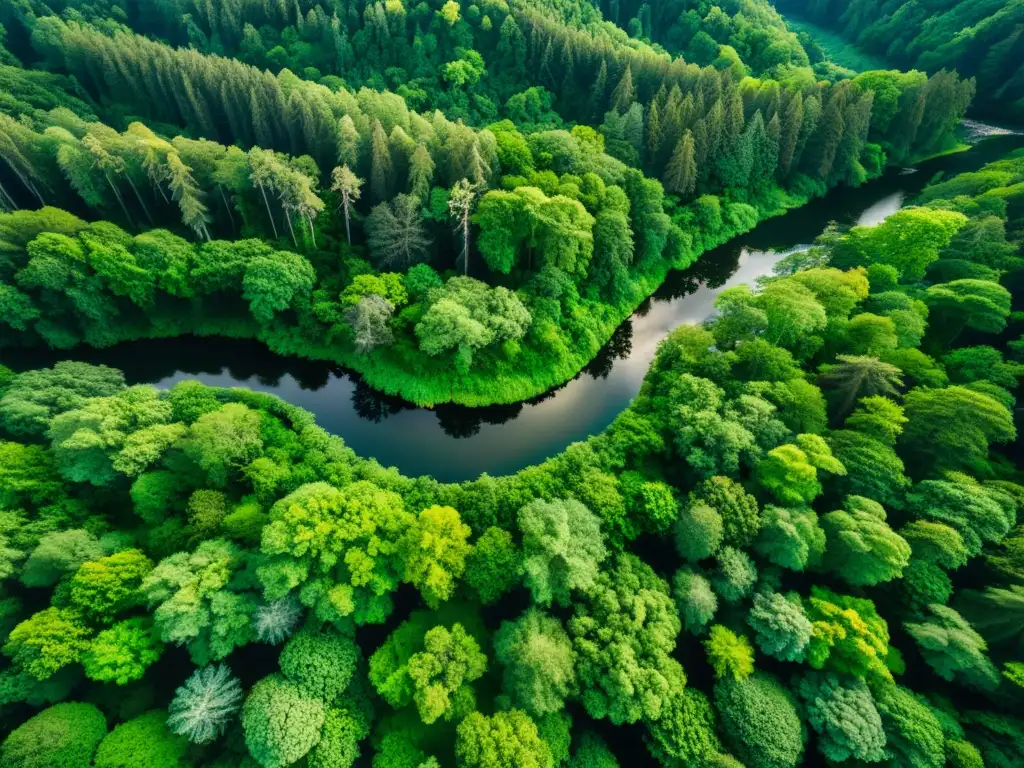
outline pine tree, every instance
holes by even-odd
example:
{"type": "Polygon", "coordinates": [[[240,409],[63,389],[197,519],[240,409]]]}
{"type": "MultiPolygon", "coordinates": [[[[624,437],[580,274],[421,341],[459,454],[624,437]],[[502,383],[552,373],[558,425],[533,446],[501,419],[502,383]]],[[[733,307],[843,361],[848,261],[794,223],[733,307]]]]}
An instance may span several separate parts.
{"type": "Polygon", "coordinates": [[[646,145],[648,164],[652,166],[656,165],[660,157],[660,152],[663,135],[657,100],[653,100],[648,111],[646,145]]]}
{"type": "Polygon", "coordinates": [[[408,179],[409,193],[413,195],[422,201],[426,201],[435,169],[435,165],[429,151],[425,145],[420,142],[412,154],[409,164],[408,179]]]}
{"type": "Polygon", "coordinates": [[[345,218],[347,241],[351,246],[350,215],[351,204],[360,198],[361,188],[364,182],[353,173],[347,164],[340,167],[335,167],[332,172],[332,182],[331,189],[340,195],[342,201],[340,205],[343,209],[345,218]]]}
{"type": "Polygon", "coordinates": [[[608,79],[607,62],[602,57],[601,65],[591,91],[589,108],[592,119],[596,121],[602,117],[605,111],[606,95],[608,79]]]}
{"type": "Polygon", "coordinates": [[[634,100],[635,92],[631,70],[631,66],[628,62],[621,80],[614,90],[611,97],[611,107],[620,114],[628,109],[634,100]]]}
{"type": "Polygon", "coordinates": [[[466,179],[461,179],[452,187],[449,197],[449,213],[456,222],[456,231],[461,232],[462,247],[460,258],[463,264],[464,274],[468,274],[469,250],[469,229],[470,219],[477,194],[477,187],[466,179]]]}
{"type": "Polygon", "coordinates": [[[371,140],[371,162],[370,185],[371,194],[375,200],[382,200],[387,199],[391,184],[392,164],[388,138],[379,119],[374,119],[371,140]]]}
{"type": "Polygon", "coordinates": [[[687,131],[679,141],[666,168],[663,179],[668,189],[684,198],[690,196],[695,190],[697,178],[697,166],[695,158],[695,144],[692,132],[687,131]]]}
{"type": "Polygon", "coordinates": [[[358,166],[359,156],[360,136],[352,118],[348,115],[344,115],[338,122],[337,157],[342,164],[354,168],[358,166]]]}
{"type": "Polygon", "coordinates": [[[791,170],[793,163],[804,115],[802,95],[795,93],[789,100],[783,113],[779,144],[779,158],[778,167],[780,178],[785,178],[791,170]]]}

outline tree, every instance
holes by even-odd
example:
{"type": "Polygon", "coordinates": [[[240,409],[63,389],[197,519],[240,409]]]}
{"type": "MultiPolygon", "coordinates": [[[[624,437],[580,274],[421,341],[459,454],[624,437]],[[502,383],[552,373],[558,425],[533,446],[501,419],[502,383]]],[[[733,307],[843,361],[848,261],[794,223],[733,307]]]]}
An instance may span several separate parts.
{"type": "Polygon", "coordinates": [[[805,704],[808,721],[819,737],[818,748],[827,759],[838,762],[851,758],[868,762],[880,762],[885,759],[886,738],[881,718],[867,685],[860,679],[841,679],[831,674],[809,673],[800,680],[796,692],[805,704]]]}
{"type": "Polygon", "coordinates": [[[163,559],[144,579],[140,589],[153,613],[156,627],[163,642],[186,646],[195,664],[204,666],[211,661],[224,658],[234,649],[250,642],[253,636],[252,615],[256,607],[255,595],[250,591],[254,585],[251,573],[246,571],[246,556],[238,547],[222,538],[201,542],[193,553],[180,552],[163,559]]]}
{"type": "Polygon", "coordinates": [[[399,194],[390,201],[384,201],[374,207],[366,221],[367,243],[376,264],[383,269],[394,266],[408,269],[426,258],[431,241],[426,231],[418,199],[411,195],[399,194]]]}
{"type": "Polygon", "coordinates": [[[947,764],[946,741],[941,724],[924,698],[901,686],[884,686],[875,696],[877,708],[881,716],[886,735],[886,750],[898,764],[921,768],[940,768],[947,764]]]}
{"type": "Polygon", "coordinates": [[[423,723],[430,724],[442,717],[448,721],[457,720],[473,710],[477,704],[471,683],[482,677],[487,665],[487,657],[481,652],[479,642],[457,621],[449,627],[433,623],[436,614],[415,613],[394,631],[370,659],[370,681],[385,700],[397,709],[414,703],[423,723]]]}
{"type": "Polygon", "coordinates": [[[794,768],[802,762],[806,737],[805,729],[792,694],[773,677],[759,672],[743,680],[726,677],[715,683],[714,698],[726,743],[748,768],[794,768]]]}
{"type": "Polygon", "coordinates": [[[644,563],[633,555],[621,555],[610,569],[603,570],[592,585],[574,605],[574,614],[567,626],[577,658],[576,667],[584,706],[592,717],[609,719],[613,724],[632,723],[642,718],[652,722],[660,717],[671,698],[686,682],[682,667],[671,657],[680,629],[680,622],[667,585],[644,563]]]}
{"type": "Polygon", "coordinates": [[[328,704],[333,703],[349,686],[361,657],[359,649],[352,639],[329,629],[323,632],[301,631],[293,636],[285,645],[279,657],[279,664],[282,674],[290,681],[299,685],[303,692],[328,704]]]}
{"type": "Polygon", "coordinates": [[[910,545],[886,524],[886,513],[881,505],[864,497],[848,496],[844,502],[845,509],[826,514],[820,519],[827,541],[823,565],[854,586],[869,586],[899,578],[909,562],[911,554],[910,545]]]}
{"type": "Polygon", "coordinates": [[[461,233],[461,238],[462,247],[459,258],[462,262],[464,275],[468,274],[469,256],[469,226],[477,192],[476,186],[465,179],[461,179],[450,190],[448,202],[450,216],[456,223],[456,231],[461,233]]]}
{"type": "Polygon", "coordinates": [[[733,547],[724,547],[717,556],[717,566],[711,577],[716,593],[727,602],[737,602],[750,594],[757,580],[757,570],[751,558],[744,552],[733,547]]]}
{"type": "Polygon", "coordinates": [[[46,680],[63,668],[78,661],[88,647],[89,630],[84,627],[75,613],[51,607],[37,613],[20,623],[12,629],[2,650],[20,670],[38,680],[46,680]]]}
{"type": "Polygon", "coordinates": [[[67,574],[76,571],[84,562],[99,559],[104,553],[101,543],[88,532],[81,529],[51,532],[43,535],[23,566],[21,573],[22,582],[29,587],[52,586],[67,574]]]}
{"type": "Polygon", "coordinates": [[[257,639],[275,645],[281,643],[291,635],[302,613],[301,608],[297,602],[291,597],[284,597],[265,604],[257,608],[253,616],[253,624],[257,639]]]}
{"type": "Polygon", "coordinates": [[[568,768],[618,768],[618,762],[614,755],[608,748],[603,739],[592,731],[586,731],[578,738],[574,738],[574,742],[577,745],[568,763],[568,768]]]}
{"type": "Polygon", "coordinates": [[[278,675],[272,675],[256,682],[244,703],[241,720],[246,744],[252,757],[264,768],[283,768],[302,758],[319,741],[325,717],[324,705],[321,700],[307,693],[298,685],[278,675]]]}
{"type": "Polygon", "coordinates": [[[984,640],[957,611],[944,605],[934,604],[928,606],[928,614],[920,621],[903,622],[905,629],[916,642],[923,657],[939,676],[948,681],[956,680],[970,687],[985,691],[994,689],[999,683],[999,672],[986,655],[987,645],[984,640]]]}
{"type": "Polygon", "coordinates": [[[200,416],[190,427],[180,446],[184,454],[206,473],[207,477],[214,486],[223,487],[259,454],[263,446],[260,430],[261,417],[259,413],[240,403],[227,403],[217,410],[200,416]]]}
{"type": "Polygon", "coordinates": [[[662,705],[662,714],[655,720],[646,722],[645,740],[649,751],[663,765],[672,765],[677,761],[682,764],[702,764],[722,749],[715,731],[714,711],[706,696],[697,690],[680,686],[662,705]]]}
{"type": "Polygon", "coordinates": [[[244,271],[242,296],[249,302],[250,310],[255,318],[262,323],[271,323],[276,312],[294,309],[307,303],[316,280],[316,275],[311,263],[302,256],[285,251],[277,251],[259,256],[248,263],[244,271]]]}
{"type": "Polygon", "coordinates": [[[786,595],[776,592],[760,592],[754,595],[753,604],[747,617],[747,622],[755,633],[755,640],[759,650],[767,655],[782,661],[799,662],[803,661],[812,636],[813,627],[802,606],[798,595],[794,593],[786,595]]]}
{"type": "Polygon", "coordinates": [[[718,610],[718,599],[708,578],[702,573],[683,567],[673,576],[672,593],[683,621],[683,629],[692,634],[700,634],[718,610]]]}
{"type": "Polygon", "coordinates": [[[355,347],[361,354],[366,354],[380,346],[389,346],[395,341],[390,327],[395,308],[393,304],[380,295],[369,295],[361,298],[354,307],[348,307],[344,312],[344,319],[352,330],[355,347]]]}
{"type": "Polygon", "coordinates": [[[723,524],[721,516],[712,508],[704,504],[694,504],[678,517],[675,527],[675,539],[676,549],[685,560],[692,563],[715,555],[720,548],[723,538],[723,524]]]}
{"type": "Polygon", "coordinates": [[[468,541],[472,530],[462,522],[458,512],[450,507],[441,507],[435,505],[420,512],[416,522],[409,527],[399,545],[399,556],[404,564],[403,579],[418,588],[428,606],[436,609],[440,603],[451,598],[455,590],[457,581],[465,573],[466,559],[472,548],[468,541]]]}
{"type": "Polygon", "coordinates": [[[153,569],[153,562],[139,550],[129,549],[94,561],[83,563],[71,579],[69,585],[69,601],[86,615],[102,623],[110,623],[115,615],[142,602],[141,588],[144,579],[153,569]]]}
{"type": "Polygon", "coordinates": [[[350,220],[352,204],[360,199],[361,189],[364,182],[352,172],[347,163],[339,167],[335,167],[332,171],[332,179],[331,190],[337,193],[341,198],[341,203],[339,207],[343,208],[345,220],[347,242],[351,246],[351,235],[350,220]]]}
{"type": "Polygon", "coordinates": [[[771,450],[757,467],[757,481],[783,503],[795,505],[808,504],[822,492],[822,487],[818,479],[818,470],[843,476],[845,469],[841,463],[833,457],[830,448],[819,435],[797,435],[796,444],[786,444],[771,450]]]}
{"type": "Polygon", "coordinates": [[[951,345],[965,327],[984,333],[997,334],[1004,329],[1010,312],[1012,297],[1007,289],[995,282],[978,279],[961,279],[928,287],[924,299],[929,308],[932,325],[942,329],[946,345],[951,345]]]}
{"type": "MultiPolygon", "coordinates": [[[[949,473],[946,480],[926,480],[919,483],[907,495],[907,508],[915,517],[943,524],[955,530],[959,534],[962,547],[968,556],[977,556],[986,542],[996,543],[1003,539],[1011,529],[1015,518],[1013,504],[993,491],[991,487],[981,485],[969,476],[949,473]]],[[[959,548],[955,542],[952,547],[959,548]]]]}
{"type": "Polygon", "coordinates": [[[106,719],[94,705],[82,703],[60,703],[43,710],[10,732],[0,747],[0,764],[8,768],[90,768],[94,752],[107,733],[106,719]]]}
{"type": "Polygon", "coordinates": [[[97,750],[93,765],[97,768],[176,768],[184,759],[188,743],[186,739],[172,733],[166,725],[166,711],[153,710],[118,725],[104,739],[97,750]]]}
{"type": "Polygon", "coordinates": [[[454,349],[454,362],[457,372],[466,373],[472,364],[474,352],[497,342],[518,342],[524,335],[533,318],[517,295],[503,287],[490,288],[483,282],[467,277],[453,277],[445,285],[443,291],[439,291],[422,319],[415,327],[421,350],[432,357],[454,349]]]}
{"type": "Polygon", "coordinates": [[[761,523],[756,499],[745,491],[742,485],[727,477],[715,476],[706,480],[691,493],[691,500],[699,500],[718,512],[721,517],[725,543],[741,548],[747,546],[756,537],[761,523]]]}
{"type": "Polygon", "coordinates": [[[466,563],[465,581],[476,593],[483,604],[487,605],[494,602],[517,585],[523,577],[522,557],[509,532],[501,528],[493,526],[485,530],[467,556],[466,563]]]}
{"type": "Polygon", "coordinates": [[[339,621],[349,616],[358,624],[382,622],[391,612],[391,595],[400,581],[402,564],[398,552],[399,542],[414,520],[397,494],[382,490],[367,481],[358,481],[339,489],[322,482],[305,484],[275,504],[270,511],[270,522],[263,528],[261,551],[268,559],[257,570],[267,600],[278,600],[296,591],[300,602],[313,609],[323,621],[339,621]]]}
{"type": "Polygon", "coordinates": [[[460,723],[456,730],[455,754],[458,765],[464,768],[498,768],[505,765],[514,768],[555,768],[550,749],[544,740],[540,738],[536,725],[527,714],[519,710],[513,710],[506,712],[498,712],[491,717],[474,711],[460,723]]]}
{"type": "Polygon", "coordinates": [[[889,652],[888,624],[878,614],[871,600],[836,594],[827,589],[814,586],[804,604],[807,615],[812,622],[812,636],[807,655],[809,665],[816,669],[828,669],[842,675],[850,675],[862,678],[869,675],[875,680],[891,681],[891,674],[886,665],[889,652]]]}
{"type": "Polygon", "coordinates": [[[516,620],[504,622],[495,637],[495,655],[504,668],[504,690],[511,697],[513,706],[520,707],[532,715],[541,716],[562,710],[565,699],[575,691],[574,656],[570,639],[558,619],[547,616],[534,606],[516,620]]]}
{"type": "Polygon", "coordinates": [[[0,397],[0,422],[14,437],[41,437],[49,427],[53,418],[62,413],[80,408],[91,398],[113,396],[125,388],[124,375],[116,369],[72,361],[63,361],[55,364],[53,368],[28,371],[17,376],[0,397]]]}
{"type": "Polygon", "coordinates": [[[224,733],[229,723],[236,715],[241,707],[243,696],[240,684],[225,664],[198,669],[176,690],[174,698],[169,706],[167,724],[172,732],[187,737],[190,742],[201,745],[210,743],[224,733]]]}
{"type": "Polygon", "coordinates": [[[122,621],[99,633],[82,656],[82,663],[88,678],[102,682],[112,681],[121,686],[142,678],[147,668],[159,659],[163,651],[163,645],[156,636],[151,618],[146,617],[134,617],[122,621]]]}
{"type": "Polygon", "coordinates": [[[693,194],[696,187],[697,177],[697,166],[695,158],[695,146],[692,132],[688,130],[679,140],[665,169],[663,177],[667,189],[685,198],[693,194]]]}
{"type": "Polygon", "coordinates": [[[771,505],[766,505],[763,511],[763,522],[760,534],[754,544],[754,549],[776,565],[796,571],[801,571],[818,565],[825,550],[827,538],[819,523],[817,514],[811,508],[784,508],[771,505]]]}
{"type": "Polygon", "coordinates": [[[833,393],[833,410],[836,418],[843,418],[851,411],[858,400],[864,397],[879,395],[894,397],[898,395],[898,390],[902,385],[901,373],[899,369],[874,357],[837,355],[838,364],[824,370],[819,379],[819,385],[833,393]]]}
{"type": "Polygon", "coordinates": [[[935,390],[918,387],[908,393],[905,399],[905,413],[908,421],[899,443],[912,466],[934,472],[946,469],[954,470],[963,469],[983,473],[988,463],[989,444],[993,442],[1008,442],[1015,439],[1016,431],[1010,414],[1006,407],[987,395],[957,385],[935,390]]]}
{"type": "Polygon", "coordinates": [[[714,671],[718,680],[730,679],[741,681],[749,677],[754,672],[754,652],[746,635],[738,635],[723,625],[718,624],[711,627],[708,638],[704,641],[709,663],[714,671]]]}
{"type": "Polygon", "coordinates": [[[540,605],[549,605],[554,602],[560,605],[569,605],[572,590],[586,590],[594,584],[607,553],[601,532],[599,519],[581,503],[572,499],[547,502],[539,499],[520,509],[517,522],[523,534],[523,559],[526,585],[531,591],[534,601],[540,605]]]}

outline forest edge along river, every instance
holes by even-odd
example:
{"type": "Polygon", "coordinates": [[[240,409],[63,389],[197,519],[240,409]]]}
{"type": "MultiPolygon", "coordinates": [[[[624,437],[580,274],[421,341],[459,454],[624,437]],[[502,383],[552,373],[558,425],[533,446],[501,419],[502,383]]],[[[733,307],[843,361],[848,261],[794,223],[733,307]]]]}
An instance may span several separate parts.
{"type": "Polygon", "coordinates": [[[607,427],[637,394],[660,340],[677,325],[702,322],[714,312],[714,300],[723,289],[769,275],[779,259],[812,243],[832,220],[842,225],[874,225],[901,208],[936,175],[974,170],[1012,148],[1024,145],[1024,135],[993,134],[990,126],[970,122],[966,127],[980,141],[972,150],[926,161],[913,170],[893,169],[882,178],[855,189],[843,188],[786,215],[767,220],[753,230],[705,254],[689,269],[671,273],[659,290],[628,319],[590,365],[572,381],[529,402],[478,408],[448,405],[426,410],[372,390],[354,374],[333,364],[277,355],[258,342],[216,338],[184,337],[133,342],[106,349],[77,348],[70,351],[4,351],[0,361],[17,371],[47,366],[66,358],[113,366],[123,370],[129,384],[149,383],[164,389],[181,380],[196,379],[212,386],[240,386],[272,393],[315,414],[320,426],[339,436],[362,457],[371,457],[410,476],[429,474],[442,482],[474,479],[482,473],[505,475],[539,462],[607,427]]]}

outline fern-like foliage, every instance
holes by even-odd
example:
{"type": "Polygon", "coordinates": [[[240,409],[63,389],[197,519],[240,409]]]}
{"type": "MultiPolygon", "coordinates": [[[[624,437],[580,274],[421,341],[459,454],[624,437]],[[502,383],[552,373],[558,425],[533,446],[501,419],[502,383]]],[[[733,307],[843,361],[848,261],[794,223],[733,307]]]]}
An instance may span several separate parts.
{"type": "Polygon", "coordinates": [[[243,696],[240,684],[227,666],[223,665],[209,666],[195,671],[176,692],[175,696],[169,707],[168,725],[173,732],[186,737],[194,744],[208,744],[224,732],[228,723],[240,709],[243,696]]]}

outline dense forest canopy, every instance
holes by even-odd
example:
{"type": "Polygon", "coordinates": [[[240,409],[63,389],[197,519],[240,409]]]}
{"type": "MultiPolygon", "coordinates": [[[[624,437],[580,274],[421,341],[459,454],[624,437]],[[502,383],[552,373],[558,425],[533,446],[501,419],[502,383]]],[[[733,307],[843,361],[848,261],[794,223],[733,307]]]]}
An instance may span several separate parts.
{"type": "Polygon", "coordinates": [[[916,68],[931,72],[954,67],[962,76],[978,78],[979,96],[976,106],[980,113],[991,119],[1018,122],[1024,121],[1024,7],[1013,0],[909,0],[905,2],[874,0],[779,0],[778,5],[783,12],[791,12],[837,32],[868,52],[882,55],[895,66],[916,68]]]}
{"type": "MultiPolygon", "coordinates": [[[[971,173],[940,179],[878,226],[828,227],[814,245],[783,257],[772,276],[721,292],[711,321],[676,328],[662,342],[639,395],[607,430],[515,475],[451,484],[407,476],[356,454],[305,411],[267,394],[182,381],[167,389],[129,384],[120,370],[68,360],[23,372],[0,371],[0,768],[608,768],[643,761],[669,768],[793,768],[801,764],[1016,768],[1024,751],[1024,516],[1024,478],[1018,468],[1016,388],[1024,371],[1024,149],[971,173]]],[[[988,68],[920,56],[896,69],[854,73],[830,64],[764,0],[576,0],[225,0],[8,0],[0,5],[0,349],[97,347],[188,334],[258,339],[275,351],[346,364],[373,386],[421,404],[516,402],[572,378],[674,269],[766,219],[923,158],[961,149],[956,130],[988,68]]]]}
{"type": "MultiPolygon", "coordinates": [[[[918,201],[878,226],[827,232],[814,247],[781,261],[775,277],[721,293],[714,321],[676,329],[662,344],[639,397],[606,432],[513,476],[449,485],[404,476],[359,457],[300,410],[268,395],[183,382],[166,391],[127,385],[118,370],[72,362],[1,378],[3,583],[2,764],[13,766],[349,766],[362,756],[376,766],[613,766],[645,749],[661,765],[794,766],[823,759],[835,764],[1015,766],[1024,738],[1015,705],[1022,693],[1023,486],[1016,464],[1015,390],[1024,371],[1021,319],[1011,312],[1024,263],[1024,150],[1006,159],[928,187],[918,201]]],[[[32,213],[0,217],[4,233],[37,231],[26,248],[37,258],[59,239],[88,248],[98,225],[58,228],[32,213]]]]}

